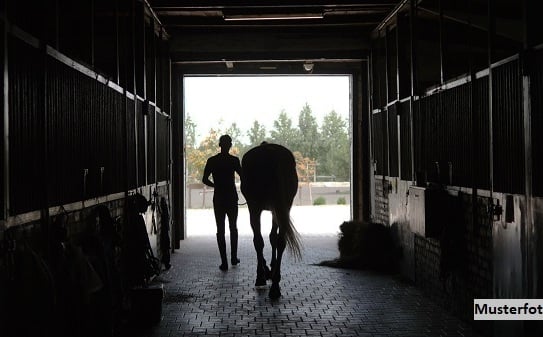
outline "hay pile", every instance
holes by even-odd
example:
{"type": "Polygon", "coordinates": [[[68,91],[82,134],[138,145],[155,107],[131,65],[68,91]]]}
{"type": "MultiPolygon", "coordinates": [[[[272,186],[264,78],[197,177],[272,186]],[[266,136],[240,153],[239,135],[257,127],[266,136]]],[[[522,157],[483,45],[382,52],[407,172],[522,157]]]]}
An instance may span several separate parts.
{"type": "Polygon", "coordinates": [[[399,249],[394,242],[390,228],[378,223],[349,221],[343,223],[340,227],[340,231],[338,245],[340,257],[334,260],[321,262],[319,265],[343,268],[366,269],[375,270],[381,272],[397,272],[399,256],[400,256],[399,249]]]}

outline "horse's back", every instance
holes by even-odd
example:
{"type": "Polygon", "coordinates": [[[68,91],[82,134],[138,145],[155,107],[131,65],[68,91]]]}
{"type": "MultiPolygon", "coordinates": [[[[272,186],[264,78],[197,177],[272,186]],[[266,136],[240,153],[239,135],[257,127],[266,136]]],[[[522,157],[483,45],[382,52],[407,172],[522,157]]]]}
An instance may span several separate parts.
{"type": "Polygon", "coordinates": [[[242,169],[241,190],[248,203],[258,203],[268,206],[282,200],[290,206],[297,190],[298,180],[295,160],[292,152],[283,146],[276,144],[263,144],[248,151],[244,156],[242,160],[242,169]]]}

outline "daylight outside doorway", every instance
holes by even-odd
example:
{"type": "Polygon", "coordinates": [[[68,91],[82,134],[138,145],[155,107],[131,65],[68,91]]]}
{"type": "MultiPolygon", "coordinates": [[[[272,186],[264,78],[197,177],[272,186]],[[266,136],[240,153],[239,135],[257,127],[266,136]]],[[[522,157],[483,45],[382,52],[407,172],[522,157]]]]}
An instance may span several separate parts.
{"type": "MultiPolygon", "coordinates": [[[[214,235],[216,231],[213,210],[213,190],[203,185],[201,181],[206,160],[219,152],[218,139],[222,134],[229,134],[234,141],[230,153],[241,158],[251,148],[265,141],[281,144],[290,149],[295,155],[300,184],[291,213],[294,225],[301,234],[336,235],[342,222],[351,219],[351,110],[351,76],[184,76],[185,182],[185,208],[187,237],[202,235],[214,235]]],[[[236,175],[240,205],[238,223],[239,235],[251,235],[248,210],[239,188],[239,179],[236,175]]],[[[267,232],[271,226],[271,214],[264,212],[262,220],[263,232],[267,232]]]]}

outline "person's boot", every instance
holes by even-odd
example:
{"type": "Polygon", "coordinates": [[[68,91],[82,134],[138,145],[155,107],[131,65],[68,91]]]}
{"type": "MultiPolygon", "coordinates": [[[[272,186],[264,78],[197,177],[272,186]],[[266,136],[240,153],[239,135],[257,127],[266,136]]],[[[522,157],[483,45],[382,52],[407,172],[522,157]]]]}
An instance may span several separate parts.
{"type": "Polygon", "coordinates": [[[236,265],[240,263],[240,261],[237,255],[238,241],[238,233],[237,229],[230,231],[231,255],[231,264],[235,266],[236,265]]]}
{"type": "Polygon", "coordinates": [[[221,264],[219,267],[220,270],[224,271],[228,270],[228,266],[226,254],[226,243],[224,235],[221,235],[217,234],[217,241],[221,259],[221,264]]]}

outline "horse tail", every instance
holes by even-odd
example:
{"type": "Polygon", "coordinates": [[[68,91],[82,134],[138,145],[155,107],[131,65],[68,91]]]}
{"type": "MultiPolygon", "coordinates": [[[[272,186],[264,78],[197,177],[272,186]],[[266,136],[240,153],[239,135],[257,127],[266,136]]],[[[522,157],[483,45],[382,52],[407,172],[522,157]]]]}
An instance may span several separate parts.
{"type": "Polygon", "coordinates": [[[274,210],[273,215],[276,219],[279,227],[279,231],[283,236],[285,240],[286,246],[289,251],[293,256],[296,261],[300,261],[302,257],[302,243],[300,235],[295,228],[289,215],[289,207],[279,210],[274,210]]]}
{"type": "Polygon", "coordinates": [[[280,230],[283,230],[286,246],[296,261],[300,261],[302,256],[302,243],[301,238],[298,232],[295,228],[290,217],[290,211],[296,194],[298,189],[298,179],[295,159],[291,151],[287,149],[286,151],[290,168],[287,172],[281,173],[278,179],[281,186],[283,199],[281,198],[280,206],[285,218],[279,222],[280,230]]]}

